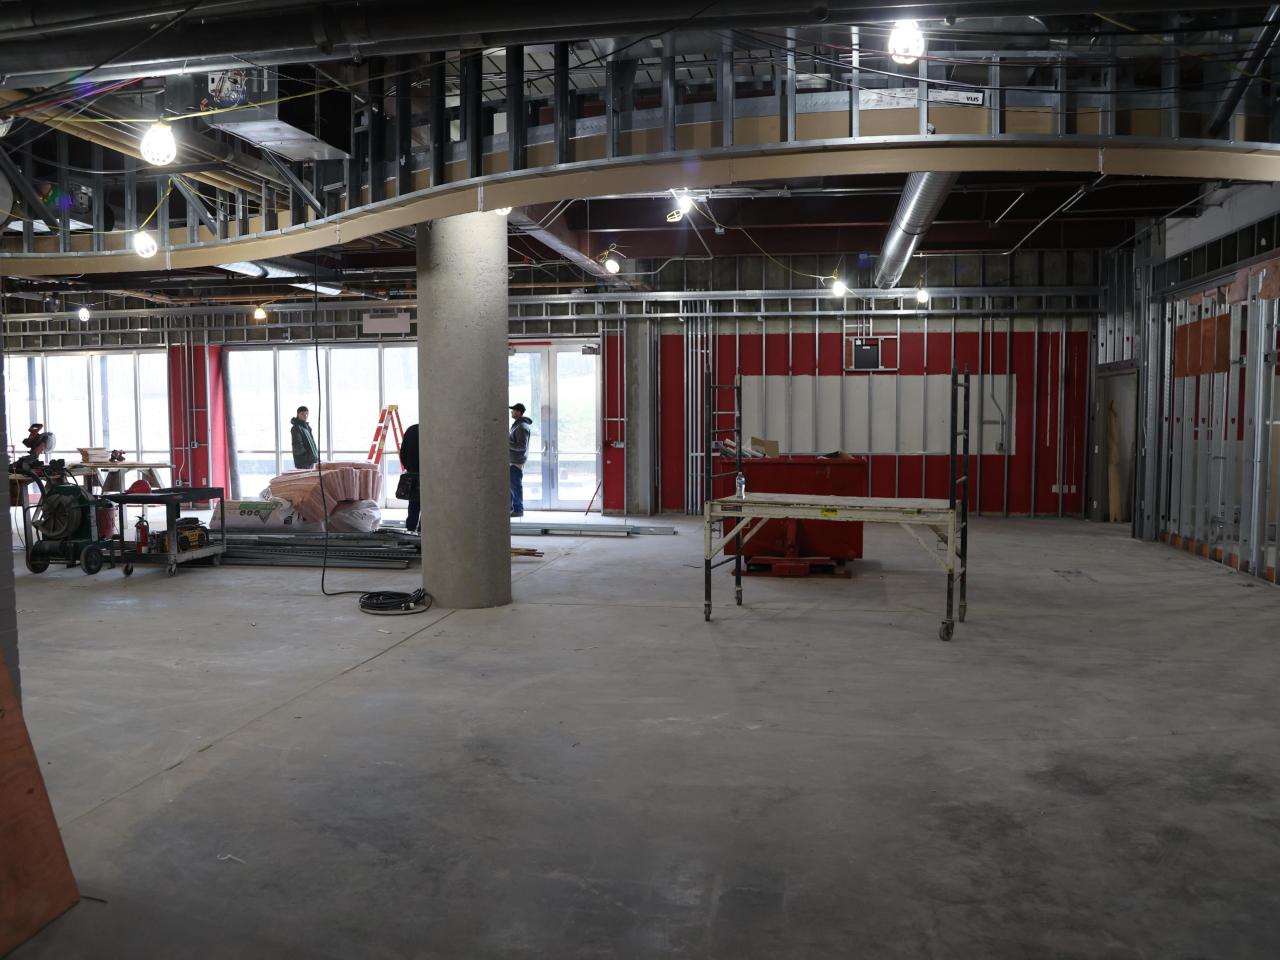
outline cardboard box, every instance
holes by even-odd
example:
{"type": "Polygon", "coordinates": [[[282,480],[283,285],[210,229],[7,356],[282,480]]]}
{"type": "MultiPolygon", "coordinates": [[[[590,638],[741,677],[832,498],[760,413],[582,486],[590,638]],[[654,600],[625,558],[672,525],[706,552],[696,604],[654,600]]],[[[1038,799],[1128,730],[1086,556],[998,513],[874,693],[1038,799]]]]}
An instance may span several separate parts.
{"type": "Polygon", "coordinates": [[[754,436],[750,438],[749,446],[763,453],[765,457],[777,458],[780,454],[778,441],[761,439],[754,436]]]}

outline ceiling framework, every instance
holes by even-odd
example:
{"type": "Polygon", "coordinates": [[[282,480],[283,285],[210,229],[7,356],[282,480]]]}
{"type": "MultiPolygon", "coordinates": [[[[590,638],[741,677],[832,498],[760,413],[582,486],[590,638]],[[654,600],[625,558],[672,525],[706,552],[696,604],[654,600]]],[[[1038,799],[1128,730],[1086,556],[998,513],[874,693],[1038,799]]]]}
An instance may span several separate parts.
{"type": "Polygon", "coordinates": [[[879,250],[908,171],[951,170],[960,175],[920,248],[925,254],[970,251],[1004,255],[1027,247],[1108,248],[1172,211],[1196,211],[1206,183],[1280,179],[1273,50],[1280,23],[1273,8],[1194,4],[1176,15],[1134,0],[1079,14],[1072,5],[991,3],[908,4],[893,13],[923,17],[928,53],[914,65],[896,65],[883,51],[887,29],[879,4],[831,3],[818,23],[811,4],[740,3],[691,18],[684,4],[659,2],[638,10],[557,4],[554,20],[526,5],[501,5],[483,17],[387,2],[255,5],[232,0],[146,5],[131,2],[8,3],[0,12],[0,107],[13,113],[0,144],[16,200],[0,250],[10,292],[108,297],[135,292],[142,302],[247,303],[290,293],[302,273],[347,299],[395,296],[412,284],[414,226],[460,212],[511,205],[511,263],[532,269],[527,283],[644,286],[633,270],[611,279],[599,265],[609,250],[626,261],[838,252],[858,257],[879,250]],[[173,167],[149,167],[140,160],[140,134],[160,117],[171,123],[180,147],[173,167]],[[296,257],[293,276],[245,276],[217,265],[296,257]],[[131,237],[140,228],[155,233],[161,250],[151,262],[131,253],[131,237]],[[678,187],[696,191],[688,216],[669,218],[678,187]],[[1247,57],[1258,78],[1235,66],[1247,57]]]}

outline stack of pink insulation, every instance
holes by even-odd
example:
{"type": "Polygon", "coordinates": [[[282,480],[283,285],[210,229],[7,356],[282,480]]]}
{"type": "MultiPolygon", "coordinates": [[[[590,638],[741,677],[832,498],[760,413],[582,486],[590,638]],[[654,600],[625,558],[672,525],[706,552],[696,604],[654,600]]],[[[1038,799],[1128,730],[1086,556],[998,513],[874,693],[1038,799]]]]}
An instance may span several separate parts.
{"type": "Polygon", "coordinates": [[[381,472],[378,465],[365,462],[335,462],[321,464],[317,469],[288,471],[270,481],[271,495],[289,501],[305,521],[317,521],[326,519],[340,503],[346,501],[379,500],[381,490],[381,472]],[[323,470],[323,492],[320,485],[320,470],[323,470]]]}

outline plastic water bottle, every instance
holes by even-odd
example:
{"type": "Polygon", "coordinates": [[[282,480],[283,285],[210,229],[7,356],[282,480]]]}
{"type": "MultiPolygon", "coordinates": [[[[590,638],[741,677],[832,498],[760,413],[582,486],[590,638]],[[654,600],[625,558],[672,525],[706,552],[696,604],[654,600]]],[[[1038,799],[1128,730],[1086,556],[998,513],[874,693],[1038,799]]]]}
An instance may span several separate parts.
{"type": "Polygon", "coordinates": [[[746,479],[742,472],[737,473],[735,482],[736,488],[736,495],[737,499],[741,500],[745,499],[746,489],[746,479]]]}

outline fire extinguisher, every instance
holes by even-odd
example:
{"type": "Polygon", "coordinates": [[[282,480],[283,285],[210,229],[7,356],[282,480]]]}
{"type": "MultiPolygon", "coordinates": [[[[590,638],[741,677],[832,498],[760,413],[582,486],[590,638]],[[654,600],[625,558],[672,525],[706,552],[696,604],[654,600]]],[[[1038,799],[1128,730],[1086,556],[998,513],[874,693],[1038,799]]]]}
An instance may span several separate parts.
{"type": "Polygon", "coordinates": [[[149,525],[145,516],[139,519],[135,525],[136,541],[136,550],[139,554],[147,552],[149,537],[149,525]]]}

